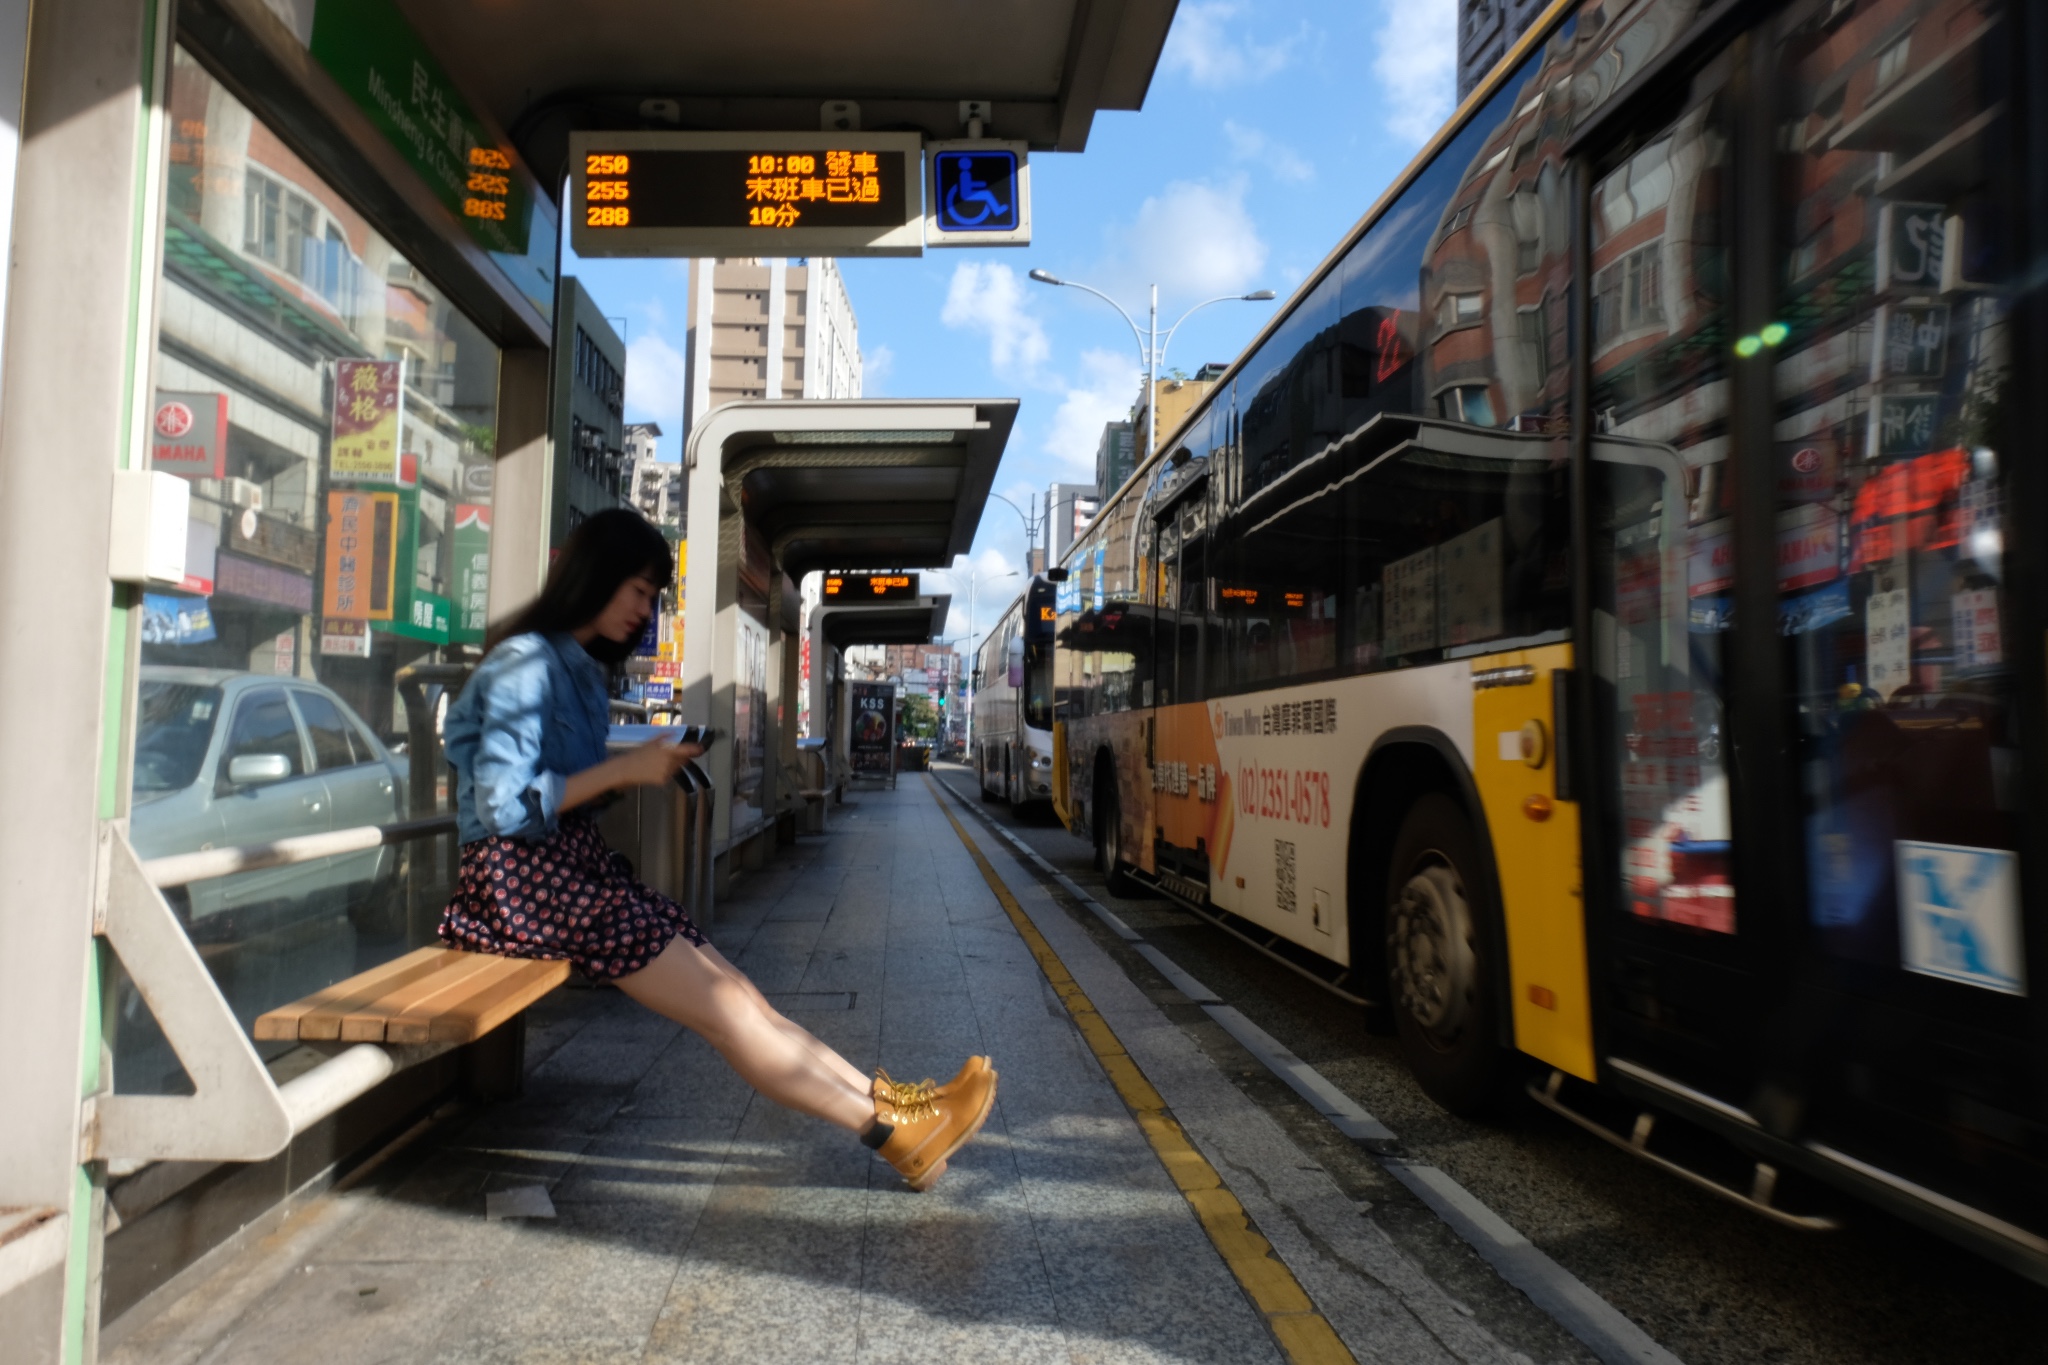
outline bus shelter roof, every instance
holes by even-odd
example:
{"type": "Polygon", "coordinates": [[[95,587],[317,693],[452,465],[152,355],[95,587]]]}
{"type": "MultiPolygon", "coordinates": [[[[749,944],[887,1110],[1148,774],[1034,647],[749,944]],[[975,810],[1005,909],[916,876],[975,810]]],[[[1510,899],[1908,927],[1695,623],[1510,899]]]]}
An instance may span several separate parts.
{"type": "Polygon", "coordinates": [[[814,608],[813,620],[818,638],[839,649],[865,645],[896,645],[929,643],[943,637],[950,608],[950,595],[940,594],[893,602],[832,605],[814,608]]]}
{"type": "Polygon", "coordinates": [[[613,0],[576,5],[544,0],[399,0],[429,47],[456,67],[455,79],[512,137],[543,179],[563,165],[570,130],[648,127],[738,131],[819,131],[825,101],[854,101],[862,130],[918,130],[929,140],[966,136],[961,101],[992,102],[984,135],[1026,141],[1038,150],[1082,151],[1097,110],[1138,110],[1158,62],[1177,0],[895,0],[885,5],[846,5],[823,0],[757,0],[739,5],[692,0],[613,0]]]}
{"type": "MultiPolygon", "coordinates": [[[[910,569],[945,566],[968,552],[1015,417],[1018,399],[863,399],[855,400],[746,400],[714,408],[693,431],[686,449],[692,529],[692,578],[698,557],[698,508],[741,513],[749,531],[764,538],[774,564],[796,581],[812,570],[910,569]]],[[[716,552],[716,537],[702,551],[716,552]]]]}

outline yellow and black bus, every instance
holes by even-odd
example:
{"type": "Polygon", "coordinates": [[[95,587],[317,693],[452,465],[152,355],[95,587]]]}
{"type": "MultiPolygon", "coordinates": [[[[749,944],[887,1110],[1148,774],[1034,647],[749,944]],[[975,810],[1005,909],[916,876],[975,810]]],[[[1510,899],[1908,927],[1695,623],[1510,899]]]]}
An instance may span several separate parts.
{"type": "Polygon", "coordinates": [[[1727,1140],[1739,1175],[1690,1174],[1783,1220],[1803,1220],[1772,1196],[1783,1170],[1836,1184],[2048,1280],[2048,890],[2040,857],[2047,795],[2044,545],[2017,532],[2048,509],[2042,437],[2024,395],[2048,390],[2048,13],[1992,0],[1591,1],[1554,6],[1106,506],[1065,560],[1056,606],[1057,805],[1113,878],[1166,892],[1327,988],[1389,1009],[1418,1079],[1446,1107],[1476,1111],[1522,1079],[1537,1099],[1652,1157],[1654,1117],[1672,1113],[1727,1140]]]}

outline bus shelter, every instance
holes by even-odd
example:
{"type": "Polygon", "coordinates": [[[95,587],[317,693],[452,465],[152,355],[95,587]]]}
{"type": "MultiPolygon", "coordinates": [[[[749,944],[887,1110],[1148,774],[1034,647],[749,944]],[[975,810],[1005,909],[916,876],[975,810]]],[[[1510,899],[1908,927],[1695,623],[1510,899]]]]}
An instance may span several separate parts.
{"type": "Polygon", "coordinates": [[[903,601],[814,607],[808,626],[811,665],[809,706],[815,728],[826,741],[826,785],[834,789],[842,785],[848,772],[849,714],[845,694],[844,651],[857,646],[926,644],[943,637],[951,603],[950,594],[936,594],[903,601]]]}
{"type": "MultiPolygon", "coordinates": [[[[712,835],[715,876],[723,886],[737,858],[758,866],[778,825],[793,838],[801,787],[795,749],[800,579],[812,570],[943,568],[968,550],[1016,414],[1016,399],[881,400],[748,400],[715,408],[693,430],[685,456],[689,485],[687,591],[682,695],[684,719],[716,726],[722,737],[704,761],[718,790],[731,795],[718,805],[712,835]]],[[[935,612],[927,605],[920,619],[929,632],[935,612]]]]}

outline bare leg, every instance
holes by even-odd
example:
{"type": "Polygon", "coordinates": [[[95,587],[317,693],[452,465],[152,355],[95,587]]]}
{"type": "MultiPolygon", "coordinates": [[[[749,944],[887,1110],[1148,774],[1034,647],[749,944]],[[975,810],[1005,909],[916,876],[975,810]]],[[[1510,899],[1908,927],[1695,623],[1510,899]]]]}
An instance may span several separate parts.
{"type": "Polygon", "coordinates": [[[703,1036],[750,1086],[780,1105],[824,1119],[854,1133],[865,1131],[876,1115],[866,1080],[853,1081],[775,1023],[775,1013],[730,965],[679,936],[645,968],[618,979],[616,984],[631,998],[703,1036]]]}
{"type": "Polygon", "coordinates": [[[755,1001],[759,1009],[780,1029],[796,1042],[816,1055],[820,1061],[842,1077],[849,1084],[868,1094],[870,1082],[867,1076],[855,1068],[831,1047],[773,1008],[750,979],[713,946],[705,945],[700,951],[740,985],[755,1001]]]}

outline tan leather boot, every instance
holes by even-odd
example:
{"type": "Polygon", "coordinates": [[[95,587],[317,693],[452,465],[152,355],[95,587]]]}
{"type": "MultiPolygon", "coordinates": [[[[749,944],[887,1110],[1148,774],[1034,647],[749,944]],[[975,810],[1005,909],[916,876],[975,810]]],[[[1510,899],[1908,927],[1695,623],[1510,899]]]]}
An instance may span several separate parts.
{"type": "Polygon", "coordinates": [[[871,1087],[871,1097],[877,1100],[913,1105],[925,1100],[940,1098],[958,1089],[974,1072],[991,1068],[991,1059],[984,1055],[977,1055],[969,1058],[956,1075],[947,1082],[937,1084],[929,1078],[909,1083],[897,1081],[884,1070],[878,1069],[871,1087]]]}
{"type": "Polygon", "coordinates": [[[877,1151],[903,1176],[911,1190],[928,1190],[944,1171],[949,1157],[978,1133],[993,1105],[998,1073],[982,1059],[981,1067],[970,1062],[948,1085],[948,1092],[942,1095],[920,1083],[917,1087],[889,1085],[887,1098],[881,1094],[883,1078],[877,1077],[876,1119],[893,1129],[877,1151]]]}

